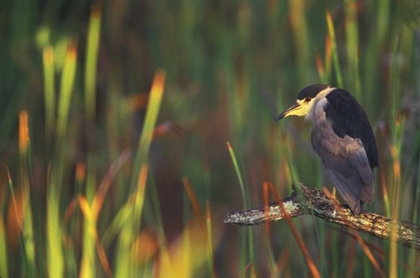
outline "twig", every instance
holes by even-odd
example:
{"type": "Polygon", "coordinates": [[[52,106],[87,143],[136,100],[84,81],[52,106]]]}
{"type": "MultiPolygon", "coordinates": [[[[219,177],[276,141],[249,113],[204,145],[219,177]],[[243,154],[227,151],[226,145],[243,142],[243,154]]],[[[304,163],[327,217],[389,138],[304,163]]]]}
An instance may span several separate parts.
{"type": "MultiPolygon", "coordinates": [[[[314,215],[327,221],[349,227],[368,234],[384,239],[390,240],[393,225],[397,225],[397,229],[393,229],[397,232],[396,238],[397,242],[409,247],[413,247],[420,251],[420,227],[412,223],[404,221],[393,220],[384,216],[366,211],[364,211],[358,215],[354,215],[348,206],[337,202],[336,200],[332,201],[326,195],[316,188],[310,189],[298,182],[293,182],[292,187],[294,191],[290,197],[282,199],[285,211],[291,217],[297,217],[303,215],[314,215]]],[[[285,215],[277,201],[269,204],[267,208],[262,207],[260,208],[228,213],[224,221],[227,224],[236,224],[244,226],[261,224],[267,221],[274,221],[284,219],[285,215]]]]}

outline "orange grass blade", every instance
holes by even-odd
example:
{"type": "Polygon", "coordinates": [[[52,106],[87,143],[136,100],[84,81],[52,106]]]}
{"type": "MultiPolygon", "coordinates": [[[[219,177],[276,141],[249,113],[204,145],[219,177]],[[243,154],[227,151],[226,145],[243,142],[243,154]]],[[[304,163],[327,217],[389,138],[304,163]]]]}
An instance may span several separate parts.
{"type": "Polygon", "coordinates": [[[318,73],[318,74],[320,78],[323,83],[328,83],[327,77],[326,76],[325,69],[323,64],[322,59],[319,53],[317,53],[315,59],[316,66],[318,73]]]}
{"type": "Polygon", "coordinates": [[[284,205],[279,195],[275,189],[272,183],[268,183],[268,185],[277,202],[281,208],[285,217],[285,219],[289,226],[292,232],[294,237],[300,248],[304,256],[310,272],[312,276],[316,278],[320,278],[321,277],[319,272],[310,255],[304,244],[304,243],[292,221],[291,220],[290,216],[286,211],[284,207],[284,205]]]}
{"type": "MultiPolygon", "coordinates": [[[[204,214],[199,205],[198,201],[191,184],[188,178],[183,176],[182,180],[188,196],[191,202],[193,209],[195,217],[195,219],[200,225],[203,231],[203,235],[205,236],[207,244],[207,249],[208,259],[211,263],[213,258],[211,240],[209,232],[211,231],[206,224],[207,223],[211,223],[210,220],[211,220],[210,215],[208,204],[207,203],[206,210],[206,220],[204,214]]],[[[214,276],[214,267],[212,270],[214,276]]]]}
{"type": "Polygon", "coordinates": [[[29,139],[28,117],[28,115],[27,111],[24,110],[20,112],[19,117],[19,151],[22,153],[26,153],[27,151],[29,139]]]}
{"type": "Polygon", "coordinates": [[[109,266],[109,262],[106,256],[106,252],[105,252],[104,248],[99,239],[98,233],[96,227],[95,230],[95,239],[96,247],[98,255],[100,261],[104,271],[107,278],[109,278],[113,277],[110,265],[109,266]]]}
{"type": "MultiPolygon", "coordinates": [[[[269,202],[269,194],[268,196],[269,190],[269,184],[268,182],[264,182],[263,185],[263,197],[264,207],[267,208],[268,208],[269,202]]],[[[266,235],[268,239],[270,235],[270,228],[271,226],[269,221],[265,221],[265,225],[266,235]]],[[[268,219],[268,210],[266,209],[265,208],[264,213],[266,218],[268,219]]]]}
{"type": "MultiPolygon", "coordinates": [[[[380,261],[382,262],[386,255],[387,255],[383,249],[371,243],[367,242],[362,239],[365,245],[371,250],[379,254],[382,260],[380,261]]],[[[334,229],[339,232],[344,234],[349,237],[355,240],[357,240],[355,235],[352,233],[350,231],[352,231],[350,228],[348,232],[338,228],[330,227],[334,229]]],[[[398,265],[400,265],[403,269],[408,270],[412,269],[414,267],[408,263],[402,262],[400,261],[402,260],[397,260],[398,265]]],[[[414,272],[415,276],[420,276],[420,272],[416,271],[418,272],[414,272]]],[[[352,276],[347,276],[350,277],[354,277],[352,276]]],[[[417,267],[414,268],[417,269],[417,267]]]]}
{"type": "Polygon", "coordinates": [[[188,196],[191,202],[195,216],[195,217],[199,222],[202,226],[203,230],[207,230],[205,228],[205,224],[204,215],[199,205],[198,201],[190,183],[187,177],[183,177],[182,180],[188,196]]]}
{"type": "Polygon", "coordinates": [[[372,264],[375,268],[378,273],[379,273],[381,277],[386,277],[385,273],[383,271],[367,245],[366,244],[357,231],[353,230],[351,230],[356,239],[361,246],[366,255],[372,264]]]}
{"type": "Polygon", "coordinates": [[[253,267],[252,263],[248,263],[245,267],[243,271],[239,274],[239,278],[240,277],[246,276],[245,275],[248,270],[252,273],[251,274],[250,276],[253,278],[257,277],[255,271],[254,267],[253,267]]]}
{"type": "Polygon", "coordinates": [[[64,224],[68,224],[76,208],[78,201],[78,199],[74,198],[73,198],[70,202],[65,211],[64,216],[64,224]]]}
{"type": "Polygon", "coordinates": [[[207,245],[207,253],[212,275],[214,277],[216,277],[213,262],[213,252],[211,234],[211,219],[210,208],[208,203],[206,203],[206,216],[203,212],[199,205],[198,201],[191,184],[187,177],[183,177],[182,181],[187,192],[187,194],[191,202],[193,209],[195,217],[195,221],[198,221],[203,231],[202,233],[206,239],[207,245]]]}
{"type": "Polygon", "coordinates": [[[19,237],[22,229],[22,222],[24,218],[25,208],[25,201],[24,203],[25,198],[23,190],[18,190],[15,192],[12,179],[8,167],[7,169],[8,181],[11,194],[12,200],[9,204],[7,215],[7,223],[6,227],[8,236],[8,242],[12,249],[18,248],[20,239],[19,237]]]}
{"type": "MultiPolygon", "coordinates": [[[[269,221],[265,221],[264,226],[265,236],[263,237],[264,247],[265,245],[266,254],[268,258],[269,264],[272,268],[272,277],[278,277],[277,273],[278,273],[277,265],[276,264],[273,253],[270,240],[271,234],[271,222],[269,221]]],[[[268,182],[264,182],[263,185],[263,197],[264,207],[267,208],[269,204],[269,187],[268,182]]],[[[265,216],[268,217],[268,211],[266,208],[264,211],[265,216]]]]}
{"type": "MultiPolygon", "coordinates": [[[[20,177],[19,181],[20,185],[24,192],[25,198],[24,200],[25,204],[25,209],[24,218],[22,224],[22,236],[25,240],[22,242],[24,252],[28,265],[28,269],[36,269],[36,264],[35,260],[36,256],[35,252],[36,252],[34,237],[33,220],[31,200],[30,181],[30,156],[31,154],[30,149],[29,124],[28,113],[26,110],[22,110],[19,114],[19,150],[20,156],[19,158],[20,162],[19,173],[20,177]]],[[[30,270],[27,274],[31,272],[30,270]]]]}
{"type": "Polygon", "coordinates": [[[112,180],[114,179],[118,172],[121,168],[128,160],[131,156],[131,153],[128,151],[124,151],[118,156],[112,164],[110,168],[107,172],[100,185],[98,190],[95,195],[92,205],[93,210],[96,216],[97,217],[98,217],[100,212],[106,195],[110,187],[112,180]]]}
{"type": "MultiPolygon", "coordinates": [[[[352,229],[350,230],[352,234],[353,233],[354,236],[361,246],[363,250],[372,264],[378,272],[382,277],[385,277],[385,273],[383,272],[375,258],[369,248],[360,236],[358,232],[352,229]]],[[[330,194],[329,190],[325,187],[324,186],[323,191],[329,199],[334,200],[332,203],[334,204],[336,210],[340,210],[341,209],[338,205],[337,200],[330,194]]]]}

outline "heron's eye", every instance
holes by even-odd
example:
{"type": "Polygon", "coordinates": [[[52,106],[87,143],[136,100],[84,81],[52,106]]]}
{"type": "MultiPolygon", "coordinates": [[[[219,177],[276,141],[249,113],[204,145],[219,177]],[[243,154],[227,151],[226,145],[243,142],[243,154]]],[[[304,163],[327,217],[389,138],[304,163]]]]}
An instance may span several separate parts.
{"type": "Polygon", "coordinates": [[[309,102],[311,99],[311,97],[306,97],[305,100],[305,102],[309,102]]]}

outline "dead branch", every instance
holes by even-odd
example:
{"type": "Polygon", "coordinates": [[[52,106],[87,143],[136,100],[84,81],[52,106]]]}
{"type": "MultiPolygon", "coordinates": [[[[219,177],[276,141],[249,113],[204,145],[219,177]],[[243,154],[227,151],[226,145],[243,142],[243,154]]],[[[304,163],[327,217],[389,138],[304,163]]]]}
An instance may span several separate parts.
{"type": "Polygon", "coordinates": [[[395,238],[400,244],[420,250],[420,227],[412,223],[404,221],[393,220],[384,216],[366,211],[364,211],[358,215],[354,215],[348,206],[340,203],[336,200],[332,201],[322,192],[316,188],[310,189],[298,182],[293,182],[292,187],[294,191],[291,196],[281,200],[284,206],[285,212],[277,202],[270,203],[268,208],[260,208],[228,213],[224,221],[227,224],[236,224],[244,226],[261,224],[267,221],[274,221],[283,219],[286,213],[293,217],[297,217],[303,215],[313,215],[330,222],[335,223],[384,239],[391,240],[391,232],[396,232],[395,238]]]}

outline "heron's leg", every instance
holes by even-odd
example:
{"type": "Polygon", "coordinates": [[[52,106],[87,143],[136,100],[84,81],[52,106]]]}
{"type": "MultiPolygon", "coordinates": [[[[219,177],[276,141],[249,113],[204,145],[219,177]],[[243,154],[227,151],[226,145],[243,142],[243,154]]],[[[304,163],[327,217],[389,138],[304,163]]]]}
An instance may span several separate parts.
{"type": "Polygon", "coordinates": [[[338,208],[340,204],[337,198],[336,193],[336,188],[334,185],[331,193],[331,199],[330,199],[333,204],[336,207],[334,208],[338,208]]]}
{"type": "Polygon", "coordinates": [[[332,190],[332,196],[334,199],[338,199],[336,197],[336,190],[335,185],[332,190]]]}

